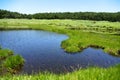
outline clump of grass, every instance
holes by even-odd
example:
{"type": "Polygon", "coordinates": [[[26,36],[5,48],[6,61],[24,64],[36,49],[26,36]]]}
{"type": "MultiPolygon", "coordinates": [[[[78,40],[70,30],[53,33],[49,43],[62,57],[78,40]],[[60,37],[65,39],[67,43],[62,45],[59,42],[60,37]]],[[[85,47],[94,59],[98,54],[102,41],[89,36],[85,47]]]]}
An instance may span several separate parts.
{"type": "Polygon", "coordinates": [[[16,73],[17,69],[18,71],[24,63],[24,59],[19,55],[14,55],[16,56],[11,56],[6,59],[3,63],[3,65],[7,70],[8,72],[12,73],[16,73]]]}
{"type": "Polygon", "coordinates": [[[3,59],[4,59],[10,56],[11,55],[13,55],[13,52],[11,50],[5,49],[1,49],[0,52],[0,60],[3,59]]]}
{"type": "Polygon", "coordinates": [[[24,63],[24,58],[23,60],[22,56],[18,55],[14,55],[13,51],[6,49],[1,49],[0,52],[0,75],[4,75],[10,73],[11,74],[16,73],[20,70],[24,63]]]}
{"type": "Polygon", "coordinates": [[[65,51],[72,53],[74,53],[80,51],[80,49],[76,46],[69,46],[65,48],[65,51]]]}

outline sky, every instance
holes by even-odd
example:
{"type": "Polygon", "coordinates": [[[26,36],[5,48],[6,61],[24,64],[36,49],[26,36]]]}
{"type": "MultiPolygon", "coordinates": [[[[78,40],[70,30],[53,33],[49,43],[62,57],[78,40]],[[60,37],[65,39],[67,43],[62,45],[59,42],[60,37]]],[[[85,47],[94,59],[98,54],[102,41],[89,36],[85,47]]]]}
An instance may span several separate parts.
{"type": "Polygon", "coordinates": [[[0,9],[8,10],[10,11],[24,13],[28,14],[47,12],[120,12],[120,0],[0,0],[0,9]]]}

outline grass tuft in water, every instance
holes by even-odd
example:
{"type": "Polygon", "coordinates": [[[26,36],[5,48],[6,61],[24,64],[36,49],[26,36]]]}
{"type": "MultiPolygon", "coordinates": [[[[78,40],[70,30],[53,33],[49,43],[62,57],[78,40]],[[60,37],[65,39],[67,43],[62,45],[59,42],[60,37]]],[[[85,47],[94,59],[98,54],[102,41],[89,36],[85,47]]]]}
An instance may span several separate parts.
{"type": "Polygon", "coordinates": [[[11,50],[5,49],[1,49],[0,52],[0,60],[3,59],[4,59],[14,54],[13,53],[11,50]]]}
{"type": "Polygon", "coordinates": [[[23,60],[22,56],[18,55],[12,55],[14,54],[13,51],[6,49],[1,49],[0,52],[0,75],[5,75],[10,73],[11,74],[16,73],[20,70],[24,63],[24,58],[23,60]]]}
{"type": "Polygon", "coordinates": [[[8,72],[13,73],[17,73],[14,71],[20,70],[21,69],[21,65],[22,67],[24,63],[24,59],[19,55],[14,55],[16,56],[11,56],[6,59],[3,63],[3,65],[7,70],[8,72]]]}

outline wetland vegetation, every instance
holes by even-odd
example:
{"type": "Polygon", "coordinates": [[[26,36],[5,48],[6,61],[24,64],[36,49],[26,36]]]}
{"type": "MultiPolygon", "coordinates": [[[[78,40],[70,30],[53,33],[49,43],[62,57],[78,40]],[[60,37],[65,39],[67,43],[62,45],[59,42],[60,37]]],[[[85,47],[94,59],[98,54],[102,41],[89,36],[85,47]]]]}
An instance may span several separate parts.
{"type": "Polygon", "coordinates": [[[80,70],[70,73],[64,74],[60,74],[58,75],[47,72],[43,73],[41,73],[33,75],[28,75],[26,74],[22,75],[18,75],[10,76],[12,75],[6,76],[1,77],[1,80],[27,80],[25,79],[30,80],[120,80],[119,75],[120,77],[119,71],[120,73],[120,67],[119,65],[117,66],[111,67],[106,69],[93,67],[91,68],[80,70]]]}
{"type": "Polygon", "coordinates": [[[4,30],[13,30],[28,29],[39,30],[43,30],[55,32],[65,34],[69,36],[69,39],[63,41],[61,45],[64,50],[68,52],[77,52],[82,50],[90,46],[90,47],[103,48],[105,52],[107,52],[111,54],[119,56],[120,48],[120,28],[120,24],[119,22],[115,22],[99,21],[93,21],[75,20],[37,20],[17,19],[1,19],[0,22],[0,28],[4,30]]]}
{"type": "MultiPolygon", "coordinates": [[[[120,22],[99,21],[91,20],[71,20],[67,19],[63,20],[56,19],[48,20],[44,19],[40,20],[36,19],[0,19],[0,30],[23,30],[27,29],[32,30],[41,30],[59,33],[62,34],[66,34],[69,38],[63,41],[62,40],[61,46],[64,50],[65,51],[71,53],[69,54],[74,54],[77,52],[79,52],[88,47],[101,48],[106,52],[113,55],[118,56],[120,56],[120,22]]],[[[119,75],[120,69],[120,65],[116,65],[108,68],[91,67],[86,69],[81,69],[70,73],[64,74],[56,74],[47,72],[30,75],[26,74],[15,75],[1,76],[0,75],[0,79],[5,80],[9,79],[10,80],[27,80],[25,79],[33,80],[40,79],[45,80],[43,79],[54,80],[115,80],[113,79],[119,80],[120,78],[119,79],[120,73],[119,75]]],[[[9,50],[7,50],[1,49],[0,52],[1,53],[0,58],[1,60],[5,59],[3,63],[2,61],[2,65],[6,67],[6,70],[12,72],[12,73],[16,72],[16,71],[12,69],[19,69],[15,66],[20,64],[19,63],[15,61],[18,61],[23,64],[24,60],[18,55],[14,56],[10,56],[14,53],[9,50]]],[[[3,70],[1,69],[0,69],[1,71],[3,70]]]]}
{"type": "Polygon", "coordinates": [[[24,63],[24,59],[19,55],[14,55],[14,54],[11,50],[5,49],[0,49],[0,75],[13,74],[17,73],[18,71],[19,70],[20,70],[24,63]]]}
{"type": "Polygon", "coordinates": [[[79,69],[83,69],[87,68],[91,66],[101,67],[103,68],[107,68],[120,63],[120,58],[115,56],[110,55],[106,53],[101,49],[93,48],[89,47],[81,51],[82,52],[69,53],[65,51],[61,47],[61,42],[69,38],[67,36],[63,34],[59,34],[52,32],[36,30],[13,30],[11,31],[0,31],[0,37],[1,35],[0,41],[1,45],[5,48],[8,48],[15,51],[15,54],[18,54],[24,57],[25,61],[26,61],[20,73],[24,74],[35,74],[41,72],[47,71],[53,73],[59,74],[62,73],[66,73],[75,71],[79,69]]]}

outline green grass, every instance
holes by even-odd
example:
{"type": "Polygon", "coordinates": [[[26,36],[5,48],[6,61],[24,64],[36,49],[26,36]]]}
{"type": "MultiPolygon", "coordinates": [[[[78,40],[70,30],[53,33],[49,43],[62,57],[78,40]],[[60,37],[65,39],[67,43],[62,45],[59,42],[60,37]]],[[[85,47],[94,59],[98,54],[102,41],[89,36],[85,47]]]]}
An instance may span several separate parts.
{"type": "Polygon", "coordinates": [[[5,49],[1,49],[0,52],[0,60],[4,59],[10,56],[11,55],[13,55],[13,52],[11,50],[5,49]]]}
{"type": "Polygon", "coordinates": [[[15,28],[18,29],[22,28],[20,29],[30,28],[30,27],[34,29],[37,28],[34,26],[38,26],[38,30],[40,26],[45,26],[43,25],[47,26],[45,25],[53,26],[57,26],[57,28],[62,28],[60,27],[68,29],[82,30],[80,31],[95,32],[110,33],[119,33],[120,29],[120,24],[119,22],[115,22],[101,21],[96,21],[80,20],[36,20],[32,19],[34,20],[20,19],[22,20],[18,19],[1,19],[0,22],[0,28],[6,29],[10,28],[9,29],[15,28]]]}
{"type": "Polygon", "coordinates": [[[85,48],[90,47],[88,46],[93,47],[104,48],[104,51],[114,55],[119,55],[118,52],[118,51],[120,48],[120,36],[117,36],[106,34],[92,33],[75,31],[71,31],[72,34],[68,34],[70,33],[67,34],[71,37],[70,38],[62,42],[62,46],[66,51],[70,52],[74,52],[83,50],[85,48]]]}
{"type": "MultiPolygon", "coordinates": [[[[1,19],[0,22],[0,29],[3,30],[16,30],[16,29],[20,30],[25,29],[42,30],[54,32],[68,35],[70,37],[66,40],[62,41],[61,46],[65,51],[70,52],[76,52],[81,51],[86,48],[89,47],[101,48],[106,52],[113,55],[119,56],[120,54],[120,22],[116,22],[98,21],[78,20],[36,20],[18,19],[1,19]]],[[[120,65],[112,67],[106,69],[93,67],[91,68],[79,70],[71,73],[63,74],[59,74],[59,75],[47,72],[45,73],[41,73],[33,75],[26,75],[28,74],[19,75],[1,76],[0,80],[120,80],[120,65]]]]}
{"type": "Polygon", "coordinates": [[[46,72],[47,73],[42,73],[31,75],[23,74],[25,75],[18,75],[6,76],[2,76],[0,79],[3,80],[120,80],[120,73],[119,75],[120,71],[120,65],[117,66],[113,67],[111,67],[106,69],[94,67],[95,68],[91,68],[79,70],[71,73],[64,74],[60,74],[58,75],[46,72]]]}
{"type": "Polygon", "coordinates": [[[20,70],[24,63],[24,59],[19,55],[16,55],[8,57],[3,63],[4,68],[5,67],[8,72],[12,73],[16,73],[17,70],[20,70]]]}
{"type": "Polygon", "coordinates": [[[5,74],[3,75],[10,73],[10,74],[17,73],[17,71],[21,69],[21,68],[24,63],[24,59],[19,55],[14,55],[13,51],[6,49],[1,49],[0,52],[0,75],[1,75],[5,74]]]}

